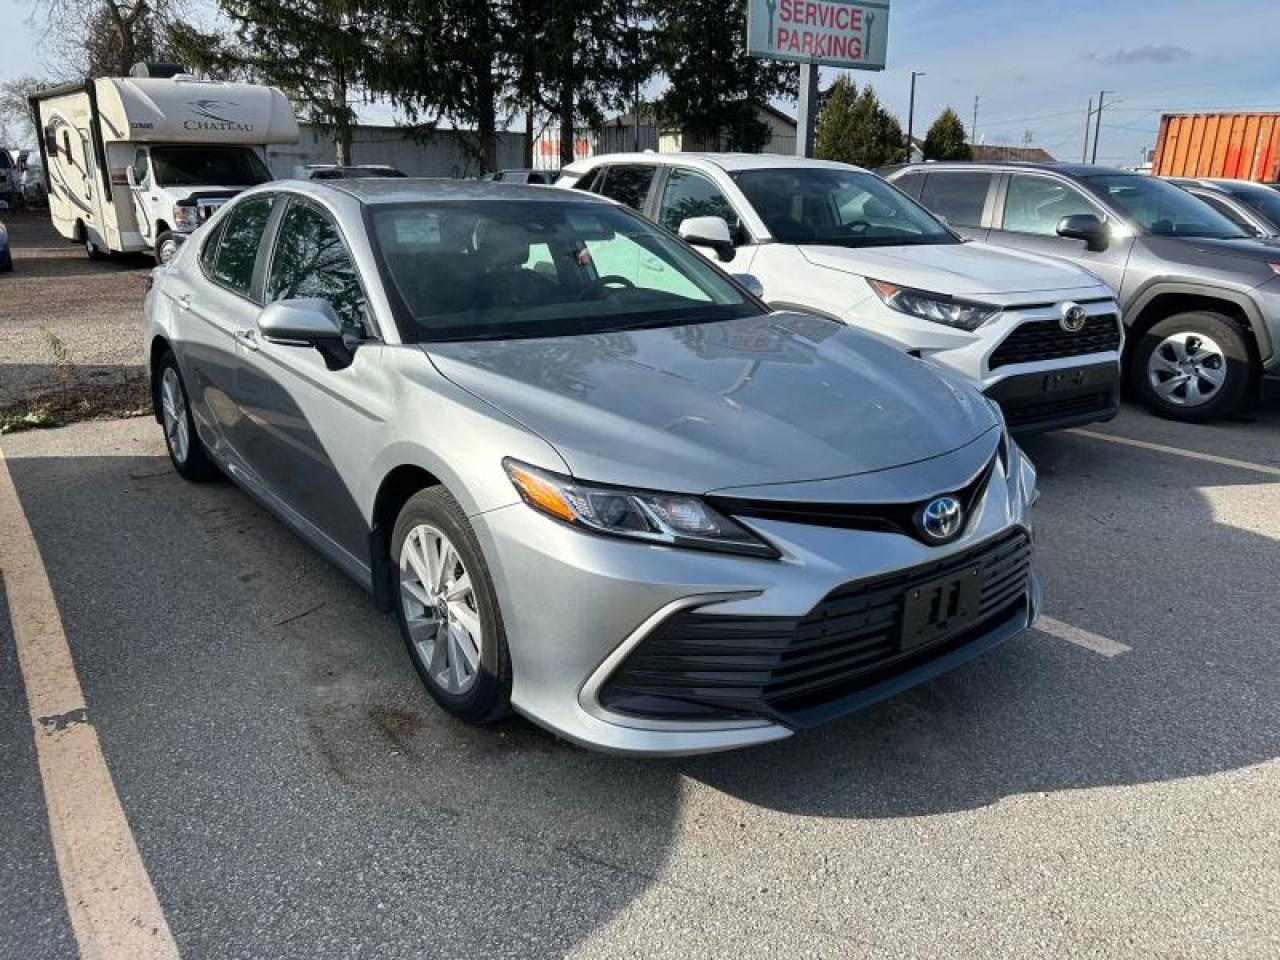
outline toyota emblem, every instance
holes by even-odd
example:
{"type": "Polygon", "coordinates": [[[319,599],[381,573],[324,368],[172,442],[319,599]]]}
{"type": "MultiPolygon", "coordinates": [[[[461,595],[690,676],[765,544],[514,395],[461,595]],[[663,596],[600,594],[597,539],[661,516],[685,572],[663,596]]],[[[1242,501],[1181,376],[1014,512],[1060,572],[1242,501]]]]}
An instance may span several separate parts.
{"type": "Polygon", "coordinates": [[[954,538],[960,531],[963,525],[963,512],[960,502],[953,496],[942,496],[934,499],[924,506],[918,516],[918,525],[925,538],[930,542],[937,544],[944,543],[954,538]]]}
{"type": "Polygon", "coordinates": [[[1078,333],[1084,328],[1087,317],[1085,309],[1077,303],[1064,303],[1061,308],[1060,326],[1063,331],[1069,333],[1078,333]]]}

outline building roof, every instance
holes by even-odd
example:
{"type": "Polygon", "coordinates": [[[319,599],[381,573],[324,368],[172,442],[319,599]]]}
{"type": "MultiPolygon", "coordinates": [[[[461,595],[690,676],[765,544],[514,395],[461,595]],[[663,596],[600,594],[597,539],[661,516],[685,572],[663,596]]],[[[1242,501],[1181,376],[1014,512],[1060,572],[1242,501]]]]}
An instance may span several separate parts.
{"type": "Polygon", "coordinates": [[[1041,147],[1022,147],[978,144],[971,146],[972,160],[982,162],[995,162],[1018,161],[1047,163],[1056,162],[1056,158],[1041,147]]]}

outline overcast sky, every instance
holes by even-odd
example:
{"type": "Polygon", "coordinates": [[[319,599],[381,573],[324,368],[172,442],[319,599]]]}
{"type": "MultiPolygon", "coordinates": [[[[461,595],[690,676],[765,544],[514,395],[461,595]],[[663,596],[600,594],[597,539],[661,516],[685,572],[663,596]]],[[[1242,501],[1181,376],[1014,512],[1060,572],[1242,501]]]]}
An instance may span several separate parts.
{"type": "MultiPolygon", "coordinates": [[[[981,98],[977,130],[980,142],[1020,144],[1029,129],[1035,143],[1064,160],[1079,158],[1087,103],[1101,89],[1112,91],[1115,105],[1104,114],[1099,162],[1135,164],[1143,148],[1153,146],[1159,115],[1164,110],[1280,110],[1280,62],[1275,43],[1280,31],[1280,0],[917,0],[893,0],[887,70],[881,73],[854,72],[855,81],[872,83],[887,105],[906,122],[910,70],[925,71],[917,86],[917,132],[921,132],[943,107],[953,105],[970,126],[975,94],[981,98]]],[[[42,25],[30,23],[32,0],[0,0],[5,29],[0,32],[0,78],[48,72],[41,49],[42,25]]],[[[389,112],[375,109],[368,119],[388,123],[389,112]]],[[[836,72],[823,70],[824,87],[836,72]]],[[[212,11],[211,0],[194,1],[212,11]]]]}

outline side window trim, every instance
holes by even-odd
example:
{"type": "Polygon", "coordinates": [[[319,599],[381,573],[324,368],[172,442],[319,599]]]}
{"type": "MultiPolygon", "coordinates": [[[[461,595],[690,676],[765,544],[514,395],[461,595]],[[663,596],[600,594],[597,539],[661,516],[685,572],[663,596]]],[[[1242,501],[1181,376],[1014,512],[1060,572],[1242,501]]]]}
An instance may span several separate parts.
{"type": "Polygon", "coordinates": [[[279,213],[268,225],[270,236],[269,255],[255,267],[255,285],[260,291],[262,304],[266,304],[267,285],[279,240],[280,228],[285,216],[295,205],[309,208],[331,225],[338,236],[355,276],[365,304],[365,324],[367,328],[363,341],[382,340],[380,326],[375,315],[368,289],[345,232],[336,218],[324,207],[310,198],[296,194],[282,195],[287,202],[279,204],[279,213]],[[259,269],[262,276],[256,275],[259,269]]]}
{"type": "Polygon", "coordinates": [[[999,204],[992,217],[993,229],[1028,237],[1045,237],[1051,235],[1030,231],[1025,231],[1006,228],[1004,225],[1009,189],[1015,176],[1022,176],[1052,182],[1072,191],[1089,206],[1104,223],[1114,223],[1117,219],[1103,207],[1083,188],[1069,179],[1033,170],[1009,172],[1004,174],[1004,183],[1000,192],[999,204]]]}

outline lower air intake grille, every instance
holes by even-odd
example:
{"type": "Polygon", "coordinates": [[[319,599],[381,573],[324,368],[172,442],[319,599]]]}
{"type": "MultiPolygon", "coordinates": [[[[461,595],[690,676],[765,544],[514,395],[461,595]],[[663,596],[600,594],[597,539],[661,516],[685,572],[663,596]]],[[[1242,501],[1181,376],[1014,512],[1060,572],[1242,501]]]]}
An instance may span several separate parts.
{"type": "Polygon", "coordinates": [[[837,588],[801,619],[728,616],[694,610],[675,614],[658,626],[623,662],[601,689],[600,701],[607,709],[665,720],[762,716],[795,724],[797,715],[848,695],[879,680],[914,667],[981,636],[1022,608],[1030,573],[1031,545],[1027,532],[1017,529],[947,559],[837,588]],[[907,595],[922,587],[971,574],[980,580],[972,617],[920,645],[903,648],[903,624],[907,595]]]}

